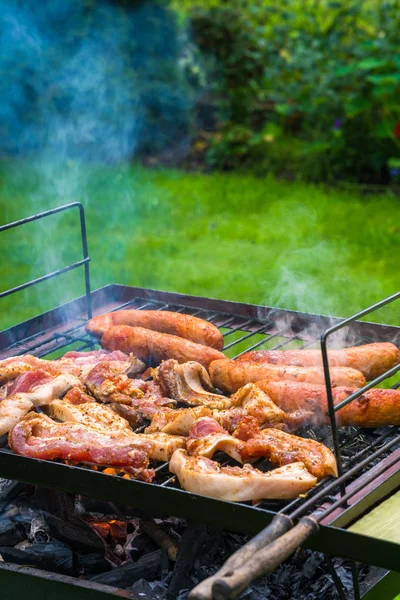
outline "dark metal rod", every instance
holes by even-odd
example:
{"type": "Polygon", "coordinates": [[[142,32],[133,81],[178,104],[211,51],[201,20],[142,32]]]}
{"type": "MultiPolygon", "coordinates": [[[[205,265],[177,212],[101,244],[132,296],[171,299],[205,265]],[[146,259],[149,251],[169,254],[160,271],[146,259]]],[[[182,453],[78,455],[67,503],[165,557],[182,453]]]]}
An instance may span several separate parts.
{"type": "Polygon", "coordinates": [[[225,350],[255,335],[265,332],[265,326],[261,326],[255,330],[236,340],[224,346],[224,350],[225,350]]]}
{"type": "Polygon", "coordinates": [[[400,463],[400,456],[396,454],[392,456],[393,457],[378,469],[368,478],[366,478],[357,485],[353,486],[353,488],[343,496],[342,496],[335,502],[325,510],[322,514],[318,515],[317,519],[318,521],[329,516],[333,512],[338,508],[342,506],[345,502],[361,490],[368,484],[390,468],[397,463],[400,463]]]}
{"type": "Polygon", "coordinates": [[[384,373],[355,392],[339,403],[334,406],[334,411],[336,412],[348,404],[362,395],[366,391],[367,391],[379,383],[390,377],[395,374],[400,370],[400,365],[396,365],[389,370],[384,373]]]}
{"type": "Polygon", "coordinates": [[[45,211],[7,224],[0,226],[0,233],[7,230],[30,222],[67,210],[74,207],[82,207],[83,209],[81,202],[74,202],[68,204],[45,211]]]}
{"type": "Polygon", "coordinates": [[[223,334],[224,337],[226,337],[236,332],[237,331],[245,330],[244,328],[251,324],[253,321],[254,323],[254,319],[247,319],[246,321],[235,327],[224,333],[223,334]]]}
{"type": "Polygon", "coordinates": [[[237,317],[233,316],[226,319],[219,325],[219,328],[224,328],[226,327],[235,320],[235,318],[237,317]]]}
{"type": "MultiPolygon", "coordinates": [[[[377,438],[373,443],[369,445],[359,452],[354,456],[349,459],[347,466],[353,464],[359,460],[374,448],[380,444],[386,438],[393,433],[393,429],[386,432],[377,438]]],[[[301,498],[296,498],[290,502],[281,512],[285,513],[290,513],[302,500],[301,498]]],[[[315,497],[315,493],[318,493],[319,488],[327,485],[328,480],[322,480],[318,485],[309,492],[309,496],[313,498],[315,497]]],[[[262,501],[255,505],[257,506],[262,503],[262,501]]]]}
{"type": "Polygon", "coordinates": [[[58,207],[15,221],[11,223],[0,226],[0,233],[7,230],[53,215],[74,208],[78,208],[80,216],[81,235],[83,259],[72,264],[20,285],[0,293],[0,299],[9,295],[23,290],[57,276],[70,271],[80,266],[84,266],[85,286],[85,292],[88,318],[92,317],[90,277],[89,265],[90,259],[88,252],[87,236],[84,209],[83,205],[79,202],[74,202],[58,207]]]}
{"type": "MultiPolygon", "coordinates": [[[[327,394],[328,410],[330,421],[332,437],[339,478],[343,474],[343,470],[338,432],[333,398],[327,351],[327,337],[323,335],[321,338],[321,348],[326,389],[327,394]]],[[[341,483],[340,490],[341,494],[345,495],[345,486],[341,483]]]]}
{"type": "MultiPolygon", "coordinates": [[[[328,412],[331,428],[333,445],[337,463],[339,479],[343,472],[341,453],[339,441],[335,407],[334,404],[330,374],[327,347],[327,342],[330,335],[336,331],[344,327],[349,323],[353,322],[359,318],[376,310],[400,298],[400,292],[397,293],[359,312],[329,328],[321,335],[320,342],[322,357],[325,382],[326,388],[328,407],[328,412]]],[[[341,482],[340,489],[341,496],[345,496],[345,486],[341,482]]]]}
{"type": "Polygon", "coordinates": [[[398,292],[387,298],[355,314],[348,318],[343,320],[331,327],[326,330],[322,335],[322,337],[326,338],[334,332],[342,328],[346,325],[386,305],[400,298],[400,292],[398,292]]]}
{"type": "MultiPolygon", "coordinates": [[[[361,462],[356,465],[336,480],[332,482],[318,493],[308,500],[304,502],[301,506],[290,515],[293,518],[298,518],[301,514],[309,509],[319,501],[324,499],[327,495],[343,482],[346,481],[355,475],[371,462],[372,462],[394,446],[400,443],[400,434],[383,446],[361,462]]],[[[355,493],[354,488],[349,493],[349,497],[355,493]]],[[[395,462],[400,460],[398,455],[395,458],[395,462]]],[[[342,497],[338,502],[338,507],[343,499],[342,497]]],[[[385,470],[389,467],[386,463],[385,470]]],[[[364,481],[362,487],[366,486],[364,481]]]]}
{"type": "Polygon", "coordinates": [[[263,345],[268,342],[272,339],[281,335],[284,330],[281,330],[277,332],[272,334],[271,334],[264,339],[256,343],[240,353],[235,356],[235,358],[237,358],[243,354],[251,351],[258,347],[263,345]]]}
{"type": "Polygon", "coordinates": [[[34,285],[45,281],[63,273],[65,273],[86,264],[90,261],[90,257],[88,257],[67,266],[30,281],[0,293],[0,299],[16,292],[21,291],[34,285]]]}
{"type": "Polygon", "coordinates": [[[332,561],[332,559],[330,555],[325,555],[326,560],[327,562],[328,568],[331,574],[340,600],[347,600],[341,580],[337,573],[332,561]]]}
{"type": "Polygon", "coordinates": [[[87,236],[84,209],[82,204],[78,203],[78,205],[80,216],[82,246],[83,257],[88,260],[86,261],[84,266],[85,286],[86,303],[88,320],[92,318],[91,286],[90,284],[89,257],[88,251],[87,236]]]}
{"type": "Polygon", "coordinates": [[[355,561],[351,561],[351,568],[353,585],[354,599],[355,600],[361,600],[360,588],[359,581],[359,577],[356,563],[355,561]]]}

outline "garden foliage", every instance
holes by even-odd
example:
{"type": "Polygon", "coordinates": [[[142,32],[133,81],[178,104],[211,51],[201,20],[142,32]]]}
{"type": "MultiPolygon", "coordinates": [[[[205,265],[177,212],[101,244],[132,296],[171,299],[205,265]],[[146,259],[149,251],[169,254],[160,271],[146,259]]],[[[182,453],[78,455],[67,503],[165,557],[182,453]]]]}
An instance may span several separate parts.
{"type": "Polygon", "coordinates": [[[259,171],[271,170],[317,180],[345,179],[380,183],[395,179],[400,172],[400,4],[398,0],[360,2],[356,0],[323,1],[319,0],[287,0],[277,3],[272,0],[238,1],[234,2],[187,3],[193,38],[210,65],[207,91],[210,106],[216,115],[214,134],[205,133],[197,148],[206,152],[206,159],[212,166],[220,168],[236,168],[246,166],[259,171]]]}

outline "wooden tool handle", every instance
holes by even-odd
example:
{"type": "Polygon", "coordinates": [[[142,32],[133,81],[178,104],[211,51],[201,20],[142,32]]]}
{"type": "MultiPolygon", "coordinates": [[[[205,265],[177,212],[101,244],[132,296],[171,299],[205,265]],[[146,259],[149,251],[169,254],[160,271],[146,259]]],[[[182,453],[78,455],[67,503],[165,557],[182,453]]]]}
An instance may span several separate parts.
{"type": "Polygon", "coordinates": [[[212,594],[211,598],[215,600],[234,600],[249,586],[252,581],[261,576],[272,572],[286,559],[309,537],[318,531],[319,526],[316,520],[311,517],[303,517],[295,527],[253,555],[246,563],[215,580],[212,586],[212,594]]]}
{"type": "Polygon", "coordinates": [[[212,600],[213,596],[213,584],[236,569],[238,569],[248,561],[253,559],[255,553],[281,536],[293,527],[293,523],[287,515],[281,514],[277,514],[268,526],[232,555],[228,559],[217,573],[199,583],[189,594],[189,600],[212,600]]]}

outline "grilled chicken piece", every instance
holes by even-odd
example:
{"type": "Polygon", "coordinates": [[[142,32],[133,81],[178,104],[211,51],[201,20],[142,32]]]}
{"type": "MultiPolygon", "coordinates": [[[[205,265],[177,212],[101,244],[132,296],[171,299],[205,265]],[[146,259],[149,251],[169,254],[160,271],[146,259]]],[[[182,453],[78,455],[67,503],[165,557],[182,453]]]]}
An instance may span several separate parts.
{"type": "Polygon", "coordinates": [[[193,342],[214,348],[218,350],[222,350],[224,343],[223,337],[219,330],[212,324],[199,318],[184,314],[167,311],[141,310],[129,309],[116,311],[92,318],[87,324],[86,329],[93,335],[100,338],[110,327],[118,325],[125,325],[143,328],[188,339],[193,342]]]}
{"type": "Polygon", "coordinates": [[[101,363],[93,368],[84,380],[86,385],[89,390],[99,401],[107,403],[120,404],[134,411],[138,411],[146,418],[150,419],[165,406],[172,406],[176,403],[173,400],[163,397],[160,386],[153,381],[145,381],[137,379],[130,379],[127,375],[120,373],[115,374],[113,371],[112,363],[101,363]]]}
{"type": "Polygon", "coordinates": [[[185,439],[179,436],[170,436],[164,433],[144,434],[135,434],[131,429],[128,422],[123,418],[119,416],[108,406],[99,404],[95,402],[91,402],[75,404],[68,402],[65,397],[63,400],[58,400],[54,401],[49,405],[48,409],[50,416],[64,422],[70,422],[79,423],[104,433],[108,435],[112,434],[130,437],[132,440],[143,441],[151,441],[153,446],[149,454],[150,458],[161,461],[169,460],[175,450],[181,448],[185,447],[185,439]]]}
{"type": "Polygon", "coordinates": [[[207,367],[213,361],[220,359],[225,358],[223,354],[216,349],[193,342],[184,338],[139,327],[132,327],[124,325],[110,327],[103,336],[101,342],[103,348],[110,350],[122,350],[123,352],[132,353],[149,365],[156,366],[160,364],[162,360],[175,359],[181,363],[189,361],[196,361],[207,367]]]}
{"type": "Polygon", "coordinates": [[[197,362],[192,361],[181,364],[176,360],[170,359],[161,363],[160,367],[154,371],[155,380],[160,386],[164,395],[191,406],[195,406],[200,405],[219,410],[230,408],[233,404],[231,400],[222,395],[216,394],[206,370],[202,365],[197,362]]]}
{"type": "Polygon", "coordinates": [[[330,449],[315,440],[302,438],[282,431],[278,429],[272,428],[261,430],[256,422],[252,426],[249,422],[252,417],[248,417],[245,424],[240,423],[235,435],[240,439],[246,441],[241,450],[241,455],[244,462],[261,457],[267,458],[272,464],[281,466],[295,462],[302,462],[310,473],[319,479],[323,478],[329,475],[337,476],[337,467],[335,458],[330,449]],[[249,438],[249,433],[252,428],[252,434],[249,438]]]}
{"type": "MultiPolygon", "coordinates": [[[[367,391],[358,398],[338,411],[337,420],[339,425],[353,425],[368,428],[378,427],[388,425],[400,425],[400,390],[375,388],[367,391]]],[[[286,412],[297,411],[308,413],[308,423],[313,424],[325,424],[330,422],[326,413],[328,406],[325,386],[291,382],[258,382],[257,385],[271,397],[275,403],[286,412]]],[[[335,405],[356,391],[356,388],[344,387],[337,387],[332,390],[335,405]]]]}
{"type": "Polygon", "coordinates": [[[53,377],[42,371],[26,372],[15,380],[11,394],[0,402],[0,435],[4,435],[22,419],[32,408],[49,404],[51,401],[64,395],[71,387],[81,385],[80,380],[71,375],[61,375],[53,377]]]}
{"type": "Polygon", "coordinates": [[[293,463],[265,473],[258,470],[247,464],[242,467],[222,467],[216,462],[205,457],[191,456],[184,450],[177,450],[172,457],[169,466],[171,472],[176,474],[183,489],[200,495],[207,496],[227,501],[244,501],[264,499],[287,499],[294,498],[310,489],[316,485],[317,479],[309,473],[301,462],[293,463]]]}
{"type": "MultiPolygon", "coordinates": [[[[383,343],[373,343],[361,346],[329,350],[328,354],[330,367],[349,367],[357,370],[363,373],[367,381],[371,380],[379,376],[394,366],[400,363],[400,351],[394,344],[387,342],[383,343]]],[[[290,365],[306,367],[311,366],[322,366],[322,358],[320,350],[306,350],[263,350],[247,352],[237,359],[237,362],[244,363],[264,363],[282,365],[290,365]]]]}
{"type": "Polygon", "coordinates": [[[223,429],[215,419],[208,417],[202,417],[195,422],[189,433],[189,437],[186,443],[187,450],[190,455],[203,456],[208,458],[212,458],[216,451],[221,451],[241,463],[246,461],[242,461],[242,454],[245,444],[240,440],[231,436],[228,432],[223,429]]]}
{"type": "Polygon", "coordinates": [[[191,428],[198,419],[205,416],[213,417],[213,411],[207,407],[201,406],[191,408],[174,410],[166,408],[156,413],[152,420],[150,425],[145,429],[146,433],[162,432],[175,435],[188,436],[191,428]]]}
{"type": "MultiPolygon", "coordinates": [[[[325,382],[323,369],[320,367],[308,367],[286,366],[264,363],[248,363],[226,359],[212,362],[209,368],[209,371],[212,382],[216,387],[228,393],[233,393],[248,383],[261,380],[268,381],[273,381],[286,380],[309,383],[324,384],[325,382]]],[[[344,386],[361,387],[366,383],[365,377],[358,371],[352,368],[340,367],[332,367],[330,370],[332,385],[336,386],[340,385],[344,386]]]]}
{"type": "Polygon", "coordinates": [[[120,468],[135,478],[145,481],[151,481],[154,476],[154,471],[148,468],[150,454],[153,448],[151,440],[137,440],[119,434],[108,434],[88,427],[79,423],[57,423],[43,414],[32,413],[17,424],[9,434],[9,443],[12,449],[18,454],[29,457],[50,460],[60,459],[77,462],[120,468]]]}

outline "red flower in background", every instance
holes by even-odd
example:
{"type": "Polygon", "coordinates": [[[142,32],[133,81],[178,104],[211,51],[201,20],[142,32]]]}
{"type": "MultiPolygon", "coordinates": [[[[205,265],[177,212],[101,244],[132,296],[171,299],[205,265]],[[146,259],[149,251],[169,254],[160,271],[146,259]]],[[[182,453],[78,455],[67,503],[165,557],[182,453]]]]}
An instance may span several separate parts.
{"type": "Polygon", "coordinates": [[[400,137],[400,121],[397,121],[394,128],[393,132],[396,137],[400,137]]]}

